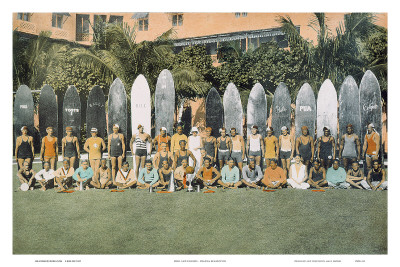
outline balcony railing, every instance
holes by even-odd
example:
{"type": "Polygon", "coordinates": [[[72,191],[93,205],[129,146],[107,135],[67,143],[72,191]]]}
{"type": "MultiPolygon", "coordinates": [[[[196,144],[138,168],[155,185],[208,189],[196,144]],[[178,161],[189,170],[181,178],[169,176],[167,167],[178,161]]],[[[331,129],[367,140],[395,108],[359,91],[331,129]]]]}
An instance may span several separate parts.
{"type": "Polygon", "coordinates": [[[89,41],[89,33],[78,33],[77,31],[76,36],[76,41],[89,41]]]}
{"type": "Polygon", "coordinates": [[[16,20],[14,29],[18,30],[16,31],[32,34],[37,34],[37,29],[35,24],[27,21],[20,20],[16,20]]]}

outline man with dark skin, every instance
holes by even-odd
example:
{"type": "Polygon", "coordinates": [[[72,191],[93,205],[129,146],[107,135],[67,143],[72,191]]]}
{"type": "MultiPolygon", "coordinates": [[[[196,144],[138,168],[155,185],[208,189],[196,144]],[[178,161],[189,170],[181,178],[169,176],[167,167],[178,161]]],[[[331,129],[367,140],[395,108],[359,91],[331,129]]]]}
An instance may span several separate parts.
{"type": "Polygon", "coordinates": [[[317,143],[317,157],[321,162],[322,167],[326,169],[330,168],[333,161],[336,157],[336,147],[335,138],[330,134],[330,130],[327,126],[323,128],[324,135],[318,138],[317,143]]]}
{"type": "Polygon", "coordinates": [[[28,135],[28,127],[24,125],[21,129],[22,136],[17,137],[16,142],[15,153],[15,157],[18,164],[19,168],[22,168],[25,161],[31,164],[33,158],[34,152],[33,137],[28,135]]]}
{"type": "Polygon", "coordinates": [[[155,155],[153,159],[153,166],[155,166],[155,168],[160,169],[162,168],[163,161],[166,160],[167,160],[169,165],[171,165],[174,159],[174,156],[172,152],[168,151],[168,147],[167,143],[162,142],[159,146],[161,149],[155,155]]]}
{"type": "Polygon", "coordinates": [[[313,162],[313,166],[310,170],[309,174],[309,178],[307,182],[310,184],[310,187],[316,188],[318,189],[327,188],[328,184],[326,180],[326,172],[325,170],[321,165],[319,161],[320,160],[317,160],[313,162]]]}
{"type": "Polygon", "coordinates": [[[100,167],[96,172],[93,177],[91,182],[90,183],[94,188],[101,189],[109,188],[112,184],[111,173],[110,168],[107,167],[107,160],[105,159],[101,159],[100,163],[100,167]]]}
{"type": "Polygon", "coordinates": [[[119,125],[115,124],[113,126],[113,133],[108,136],[108,157],[111,161],[112,177],[115,177],[117,171],[122,168],[122,163],[125,157],[126,148],[125,147],[125,138],[123,134],[119,132],[119,125]]]}
{"type": "Polygon", "coordinates": [[[362,181],[366,180],[366,179],[363,172],[360,168],[359,163],[358,161],[353,161],[352,166],[352,168],[348,170],[346,180],[350,185],[359,189],[363,189],[363,187],[361,185],[362,181]]]}
{"type": "Polygon", "coordinates": [[[265,171],[264,178],[261,180],[262,184],[268,188],[276,189],[280,189],[284,186],[285,186],[287,182],[286,175],[283,169],[277,166],[277,160],[275,159],[271,159],[270,161],[270,165],[265,171]]]}
{"type": "Polygon", "coordinates": [[[174,156],[173,167],[174,170],[178,167],[182,165],[182,160],[185,159],[186,159],[188,163],[189,156],[193,161],[193,168],[197,167],[196,166],[196,160],[193,154],[190,150],[187,149],[186,141],[184,140],[182,140],[179,142],[180,148],[181,149],[177,151],[174,156]]]}
{"type": "Polygon", "coordinates": [[[360,146],[360,142],[359,138],[353,131],[353,126],[349,123],[346,128],[346,134],[344,134],[341,138],[340,143],[339,156],[339,160],[342,160],[343,164],[344,167],[347,172],[349,164],[355,157],[359,162],[361,153],[360,146]]]}
{"type": "MultiPolygon", "coordinates": [[[[174,153],[180,149],[180,145],[179,144],[181,140],[185,140],[187,145],[188,139],[188,137],[184,134],[183,133],[183,127],[180,125],[178,125],[176,129],[177,132],[172,136],[171,141],[171,152],[174,153]]],[[[186,144],[186,149],[188,148],[186,144]]]]}
{"type": "Polygon", "coordinates": [[[159,180],[160,186],[164,189],[168,188],[170,181],[173,177],[173,171],[168,161],[166,159],[162,161],[162,169],[161,167],[158,171],[159,175],[159,180]]]}
{"type": "Polygon", "coordinates": [[[34,184],[36,180],[35,177],[35,172],[34,170],[30,168],[30,163],[26,161],[23,164],[22,168],[17,172],[17,177],[18,177],[21,184],[27,183],[30,189],[33,190],[34,184]]]}
{"type": "Polygon", "coordinates": [[[295,146],[296,148],[296,154],[301,154],[299,155],[303,158],[304,164],[307,168],[308,168],[314,157],[314,142],[313,138],[309,135],[308,127],[306,126],[302,126],[301,129],[302,135],[301,135],[297,138],[295,146]]]}
{"type": "Polygon", "coordinates": [[[204,162],[204,166],[201,167],[196,175],[197,183],[203,186],[205,190],[209,188],[208,187],[212,188],[216,188],[214,187],[217,183],[223,186],[221,179],[220,181],[221,175],[216,168],[214,168],[211,164],[211,159],[205,157],[204,162]]]}
{"type": "Polygon", "coordinates": [[[366,181],[362,181],[361,183],[364,188],[368,190],[379,191],[387,189],[388,182],[386,180],[386,174],[385,170],[381,168],[381,164],[378,160],[374,160],[372,164],[373,169],[369,171],[366,181]]]}

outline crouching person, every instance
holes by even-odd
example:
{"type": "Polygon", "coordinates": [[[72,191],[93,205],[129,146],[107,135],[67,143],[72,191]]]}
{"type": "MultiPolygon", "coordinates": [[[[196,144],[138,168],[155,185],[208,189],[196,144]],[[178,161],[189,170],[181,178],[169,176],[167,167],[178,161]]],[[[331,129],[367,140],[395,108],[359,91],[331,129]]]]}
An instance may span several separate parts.
{"type": "Polygon", "coordinates": [[[201,167],[196,175],[196,180],[197,184],[198,184],[206,189],[209,187],[215,188],[214,186],[218,184],[223,185],[221,179],[220,181],[221,175],[216,168],[214,168],[211,164],[211,159],[207,157],[203,159],[204,166],[201,167]]]}
{"type": "Polygon", "coordinates": [[[127,162],[123,162],[122,164],[122,168],[118,171],[113,183],[116,186],[120,189],[124,189],[132,187],[137,184],[137,180],[134,174],[135,172],[131,169],[129,167],[129,163],[127,162]]]}
{"type": "Polygon", "coordinates": [[[235,162],[233,158],[229,157],[227,161],[229,165],[226,165],[222,168],[221,173],[221,183],[223,187],[226,187],[235,189],[243,183],[240,180],[240,175],[239,168],[235,166],[235,162]]]}
{"type": "Polygon", "coordinates": [[[72,177],[74,173],[74,168],[72,167],[70,167],[70,163],[69,160],[65,159],[63,162],[63,167],[60,168],[56,170],[54,174],[55,176],[55,180],[58,186],[59,191],[60,190],[64,190],[70,188],[68,187],[72,187],[72,177]]]}
{"type": "Polygon", "coordinates": [[[29,190],[33,190],[36,181],[35,178],[35,172],[32,168],[31,170],[30,164],[28,161],[24,161],[26,162],[23,162],[22,168],[18,171],[17,176],[18,177],[21,184],[28,184],[28,187],[31,189],[29,190]]]}
{"type": "Polygon", "coordinates": [[[360,168],[359,163],[358,161],[353,161],[351,167],[352,165],[352,168],[348,170],[347,174],[346,181],[347,182],[352,186],[359,189],[363,189],[363,187],[361,185],[362,181],[365,181],[364,173],[363,172],[360,168]]]}
{"type": "Polygon", "coordinates": [[[88,186],[91,181],[94,174],[92,168],[88,166],[88,160],[83,160],[81,163],[81,167],[78,168],[75,172],[72,177],[76,182],[77,186],[76,189],[79,190],[82,182],[82,188],[85,188],[87,191],[89,188],[89,186],[88,186]]]}
{"type": "Polygon", "coordinates": [[[110,168],[107,167],[107,160],[105,159],[101,159],[100,162],[100,168],[98,168],[92,179],[93,180],[89,183],[95,188],[100,189],[107,189],[111,186],[113,182],[111,180],[111,173],[110,168]]]}
{"type": "Polygon", "coordinates": [[[325,188],[329,185],[328,184],[326,180],[326,172],[325,170],[321,165],[319,160],[315,160],[313,163],[313,166],[310,170],[309,176],[308,183],[310,186],[311,187],[321,189],[321,188],[325,188]]]}
{"type": "Polygon", "coordinates": [[[295,163],[289,166],[289,179],[287,180],[288,184],[289,185],[293,188],[298,189],[307,189],[310,187],[309,183],[306,183],[307,178],[308,179],[306,166],[302,163],[301,158],[301,157],[298,153],[295,158],[295,163]]]}
{"type": "Polygon", "coordinates": [[[277,166],[277,164],[276,159],[270,159],[270,165],[265,171],[264,178],[261,180],[262,184],[268,188],[275,189],[280,189],[285,186],[287,182],[286,178],[286,174],[282,168],[277,166]]]}
{"type": "Polygon", "coordinates": [[[261,170],[260,166],[259,166],[255,164],[255,159],[250,157],[248,165],[244,166],[242,172],[242,178],[243,176],[242,183],[245,185],[251,188],[260,188],[259,184],[260,184],[261,179],[263,178],[263,174],[261,170]]]}
{"type": "Polygon", "coordinates": [[[176,184],[176,190],[180,190],[186,187],[187,183],[187,174],[186,169],[188,165],[188,163],[187,159],[182,159],[181,161],[181,165],[175,169],[174,175],[174,179],[176,184]]]}
{"type": "Polygon", "coordinates": [[[158,169],[153,168],[152,163],[153,162],[149,159],[145,161],[145,168],[144,168],[140,171],[137,183],[137,187],[140,189],[146,189],[150,187],[156,188],[159,184],[159,176],[157,170],[158,169]]]}
{"type": "Polygon", "coordinates": [[[361,184],[365,189],[370,190],[378,191],[387,189],[388,182],[386,180],[386,175],[385,170],[381,168],[381,163],[377,160],[373,160],[372,165],[372,170],[369,171],[366,181],[364,179],[361,183],[361,184]]]}
{"type": "Polygon", "coordinates": [[[344,168],[340,167],[339,166],[339,159],[334,159],[332,167],[329,168],[326,174],[326,179],[329,187],[331,187],[337,189],[347,189],[350,185],[350,184],[346,182],[346,172],[344,168]]]}
{"type": "Polygon", "coordinates": [[[48,162],[44,162],[44,169],[40,170],[35,176],[36,181],[38,181],[41,186],[41,190],[44,191],[46,191],[47,187],[53,187],[54,185],[54,177],[55,179],[54,170],[52,169],[50,169],[50,163],[48,162]]]}

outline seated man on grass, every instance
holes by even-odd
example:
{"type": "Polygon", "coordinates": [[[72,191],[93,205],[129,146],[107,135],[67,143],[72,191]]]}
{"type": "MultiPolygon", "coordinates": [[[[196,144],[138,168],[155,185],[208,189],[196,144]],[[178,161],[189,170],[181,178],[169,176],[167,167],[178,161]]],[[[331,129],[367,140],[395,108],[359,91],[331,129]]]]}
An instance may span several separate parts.
{"type": "Polygon", "coordinates": [[[69,160],[65,159],[63,162],[63,167],[60,168],[56,170],[54,174],[55,176],[55,180],[58,186],[59,191],[60,190],[64,190],[70,187],[72,187],[72,177],[74,173],[74,168],[72,167],[70,167],[70,163],[69,160]]]}
{"type": "Polygon", "coordinates": [[[363,189],[362,185],[361,187],[361,182],[365,180],[367,180],[366,179],[362,170],[360,169],[359,162],[355,160],[356,161],[353,161],[351,165],[351,169],[349,169],[347,173],[346,182],[347,182],[352,186],[359,189],[363,189]]]}
{"type": "Polygon", "coordinates": [[[32,168],[31,170],[30,163],[27,161],[25,161],[22,166],[22,168],[18,171],[17,176],[18,177],[21,184],[21,185],[25,183],[28,184],[30,190],[33,190],[36,180],[35,179],[35,172],[32,168]]]}
{"type": "Polygon", "coordinates": [[[159,176],[156,168],[153,168],[152,163],[153,162],[149,159],[145,161],[145,168],[144,168],[140,171],[137,183],[137,188],[142,189],[146,189],[150,187],[156,188],[159,184],[159,176]]]}
{"type": "Polygon", "coordinates": [[[379,191],[387,189],[388,183],[386,180],[386,175],[385,170],[381,168],[381,163],[377,160],[373,160],[372,164],[372,168],[369,172],[367,178],[367,179],[362,181],[361,184],[364,188],[368,190],[379,191]]]}
{"type": "Polygon", "coordinates": [[[91,182],[90,183],[94,188],[101,189],[107,189],[112,185],[110,168],[107,167],[107,160],[105,159],[101,159],[100,162],[100,166],[97,170],[93,177],[91,182]]]}
{"type": "Polygon", "coordinates": [[[264,186],[271,189],[280,189],[285,186],[287,182],[286,175],[283,169],[282,168],[277,166],[277,160],[273,158],[274,159],[270,159],[270,166],[265,170],[264,177],[261,181],[264,186]]]}
{"type": "Polygon", "coordinates": [[[47,187],[53,187],[54,185],[54,180],[55,176],[54,174],[54,170],[50,169],[50,163],[46,161],[45,163],[44,161],[44,169],[40,170],[35,176],[35,178],[39,183],[41,185],[41,189],[42,191],[46,191],[47,187]]]}
{"type": "Polygon", "coordinates": [[[263,174],[261,170],[260,166],[259,166],[255,164],[255,160],[254,158],[250,158],[247,165],[243,167],[242,174],[243,180],[242,178],[242,183],[247,186],[251,188],[260,188],[259,184],[260,184],[261,179],[263,178],[263,174]]]}
{"type": "Polygon", "coordinates": [[[205,190],[209,187],[214,189],[217,184],[223,185],[221,179],[220,181],[221,175],[216,168],[214,168],[211,164],[211,159],[207,157],[205,157],[203,161],[204,162],[204,166],[202,166],[199,170],[196,175],[196,180],[199,185],[204,187],[205,190]]]}
{"type": "Polygon", "coordinates": [[[176,190],[180,190],[186,187],[187,179],[188,178],[187,175],[186,169],[188,165],[188,163],[187,159],[182,159],[181,161],[181,165],[175,169],[174,176],[174,180],[177,187],[176,190]]]}
{"type": "Polygon", "coordinates": [[[159,181],[160,185],[163,190],[169,187],[170,180],[173,179],[174,176],[173,171],[169,163],[169,161],[168,159],[164,159],[162,162],[162,169],[161,167],[158,171],[159,177],[159,181]]]}
{"type": "Polygon", "coordinates": [[[333,165],[328,170],[326,174],[326,179],[329,187],[331,187],[335,189],[347,189],[350,185],[350,184],[346,182],[346,172],[344,168],[340,167],[339,166],[339,161],[340,160],[337,159],[333,160],[333,165]]]}
{"type": "Polygon", "coordinates": [[[233,158],[229,157],[227,161],[229,165],[226,165],[222,168],[221,173],[221,178],[223,187],[231,188],[235,189],[243,183],[240,180],[240,175],[239,168],[235,166],[235,162],[233,158]]]}
{"type": "Polygon", "coordinates": [[[76,190],[79,190],[80,188],[81,182],[82,184],[82,188],[85,188],[87,191],[89,188],[89,183],[91,182],[93,175],[94,175],[93,170],[88,164],[88,160],[82,160],[81,165],[75,172],[72,177],[76,182],[77,185],[76,190]]]}
{"type": "Polygon", "coordinates": [[[122,163],[122,168],[118,171],[116,176],[113,182],[114,185],[121,189],[131,188],[133,186],[137,183],[137,179],[136,179],[134,170],[130,169],[129,167],[129,163],[125,161],[125,162],[122,163]]]}
{"type": "Polygon", "coordinates": [[[328,184],[326,180],[326,172],[325,170],[321,165],[319,160],[315,160],[313,163],[313,167],[310,169],[308,183],[311,186],[309,187],[320,189],[325,188],[329,185],[328,184]]]}

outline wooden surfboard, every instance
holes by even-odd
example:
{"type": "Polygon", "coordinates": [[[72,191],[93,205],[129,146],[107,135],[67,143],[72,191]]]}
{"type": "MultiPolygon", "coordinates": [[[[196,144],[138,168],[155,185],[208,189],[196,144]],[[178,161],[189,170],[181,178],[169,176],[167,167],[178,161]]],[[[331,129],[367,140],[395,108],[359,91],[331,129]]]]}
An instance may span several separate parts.
{"type": "Polygon", "coordinates": [[[278,139],[280,135],[282,126],[286,126],[288,128],[288,132],[290,132],[291,126],[291,99],[290,94],[287,87],[285,83],[280,83],[276,89],[274,95],[272,105],[272,118],[271,125],[274,130],[274,134],[278,139]]]}
{"type": "Polygon", "coordinates": [[[110,88],[108,99],[108,135],[113,133],[113,127],[114,123],[119,125],[119,132],[123,134],[126,141],[127,137],[127,101],[126,92],[123,84],[121,80],[119,78],[115,79],[110,88]]]}
{"type": "Polygon", "coordinates": [[[188,104],[188,100],[185,100],[183,104],[182,112],[180,120],[180,122],[183,127],[183,135],[184,133],[187,137],[188,136],[190,135],[190,131],[192,127],[192,109],[189,103],[188,104]]]}
{"type": "Polygon", "coordinates": [[[140,125],[144,126],[144,132],[151,134],[151,102],[150,89],[147,82],[146,78],[140,74],[133,83],[131,91],[131,105],[132,135],[138,133],[137,127],[140,123],[140,125]]]}
{"type": "Polygon", "coordinates": [[[91,90],[88,97],[87,104],[86,117],[86,121],[87,129],[86,127],[87,134],[86,138],[91,137],[91,128],[98,128],[98,136],[102,138],[106,137],[106,124],[105,101],[105,97],[103,91],[99,86],[95,85],[91,90]]]}
{"type": "Polygon", "coordinates": [[[368,124],[373,123],[375,127],[375,129],[379,134],[382,141],[382,112],[381,93],[379,84],[377,79],[375,75],[369,70],[367,70],[364,75],[361,81],[360,86],[360,101],[361,123],[361,137],[360,135],[361,146],[363,145],[365,134],[366,136],[367,128],[368,124]]]}
{"type": "Polygon", "coordinates": [[[175,108],[175,92],[174,83],[172,75],[169,70],[164,69],[160,74],[157,81],[155,93],[155,136],[159,135],[160,129],[162,127],[167,127],[167,132],[171,137],[173,134],[174,118],[175,108]]]}
{"type": "Polygon", "coordinates": [[[225,126],[228,136],[231,128],[236,128],[236,133],[243,136],[243,112],[240,95],[238,90],[233,83],[229,83],[224,94],[223,99],[225,126]]]}
{"type": "Polygon", "coordinates": [[[335,141],[337,141],[337,137],[338,111],[337,94],[333,84],[329,79],[326,79],[323,84],[322,84],[318,94],[317,105],[317,138],[324,135],[323,130],[324,127],[329,127],[331,135],[335,138],[335,141]]]}
{"type": "Polygon", "coordinates": [[[54,127],[54,136],[58,138],[58,106],[56,96],[53,89],[50,85],[44,85],[40,92],[39,105],[39,130],[41,138],[45,137],[47,135],[46,128],[49,127],[54,127]]]}
{"type": "Polygon", "coordinates": [[[295,121],[295,126],[296,138],[301,135],[301,126],[307,126],[311,137],[314,138],[315,134],[316,109],[316,105],[314,93],[311,87],[307,82],[301,88],[298,93],[296,100],[295,121]]]}
{"type": "Polygon", "coordinates": [[[34,124],[34,105],[31,90],[27,85],[21,85],[18,89],[15,96],[13,111],[14,141],[14,149],[15,147],[15,142],[16,138],[22,134],[21,129],[24,125],[28,127],[28,135],[33,136],[35,131],[34,124]]]}
{"type": "Polygon", "coordinates": [[[360,137],[361,125],[360,102],[360,96],[358,87],[356,82],[352,76],[347,76],[341,86],[339,94],[339,110],[338,114],[339,124],[339,137],[341,138],[347,131],[347,125],[352,123],[355,134],[360,137]]]}
{"type": "Polygon", "coordinates": [[[213,86],[208,93],[206,100],[206,127],[212,127],[212,133],[210,134],[216,138],[219,137],[219,129],[223,127],[224,117],[224,107],[223,107],[221,99],[217,91],[213,86]]]}
{"type": "Polygon", "coordinates": [[[79,95],[75,86],[71,85],[68,88],[64,96],[63,103],[63,111],[62,115],[63,123],[63,137],[66,136],[66,130],[65,132],[66,127],[72,127],[72,131],[73,135],[80,139],[81,119],[81,104],[79,95]]]}
{"type": "Polygon", "coordinates": [[[251,127],[257,124],[259,132],[263,138],[266,136],[266,132],[267,110],[267,103],[265,93],[263,86],[259,83],[254,85],[251,91],[248,99],[247,110],[247,136],[251,135],[251,127]]]}

